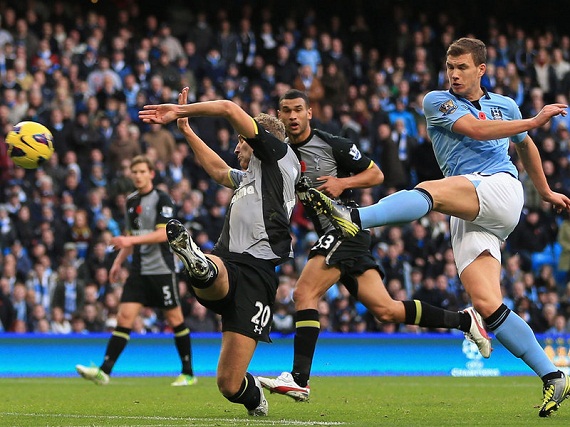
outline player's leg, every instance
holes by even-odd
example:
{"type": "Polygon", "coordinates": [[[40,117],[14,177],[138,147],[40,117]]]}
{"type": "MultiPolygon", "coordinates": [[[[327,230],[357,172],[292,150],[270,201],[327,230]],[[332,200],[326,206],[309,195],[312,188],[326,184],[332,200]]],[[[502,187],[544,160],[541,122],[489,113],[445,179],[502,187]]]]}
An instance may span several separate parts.
{"type": "Polygon", "coordinates": [[[504,305],[500,289],[501,259],[500,244],[516,226],[523,204],[522,184],[508,174],[498,174],[487,177],[477,177],[476,191],[480,202],[480,209],[476,218],[471,222],[452,217],[450,223],[450,227],[455,258],[460,278],[476,309],[484,318],[488,328],[493,331],[497,339],[515,356],[522,359],[543,381],[543,391],[544,397],[539,416],[548,416],[552,411],[557,410],[560,404],[570,393],[570,381],[553,364],[546,355],[528,324],[504,305]]]}
{"type": "MultiPolygon", "coordinates": [[[[458,329],[466,333],[470,331],[472,322],[471,315],[467,312],[460,312],[445,310],[418,300],[397,301],[392,298],[385,287],[379,273],[376,269],[371,268],[358,277],[358,293],[357,297],[379,321],[387,323],[401,323],[430,328],[437,328],[458,329]]],[[[480,350],[484,357],[489,357],[491,350],[488,335],[483,331],[485,342],[481,342],[480,350]]]]}
{"type": "Polygon", "coordinates": [[[223,262],[219,257],[213,255],[205,256],[200,249],[193,241],[185,227],[177,219],[172,219],[167,224],[166,228],[169,245],[182,261],[190,277],[190,284],[194,289],[196,295],[203,299],[213,301],[222,300],[228,294],[229,288],[227,272],[223,262]]]}
{"type": "Polygon", "coordinates": [[[119,307],[117,318],[117,326],[113,332],[108,344],[103,364],[101,366],[101,370],[109,375],[116,361],[126,346],[130,338],[130,334],[136,317],[140,312],[142,305],[141,303],[133,302],[122,302],[119,307]]]}
{"type": "Polygon", "coordinates": [[[291,374],[295,382],[300,386],[307,389],[315,350],[320,330],[318,303],[321,298],[331,286],[340,279],[340,269],[327,265],[323,255],[316,255],[306,263],[296,284],[293,295],[296,313],[296,327],[294,341],[294,353],[293,366],[291,374]]]}
{"type": "Polygon", "coordinates": [[[340,272],[339,268],[327,266],[324,255],[315,255],[306,264],[296,284],[293,297],[296,311],[296,327],[294,341],[294,354],[292,372],[284,372],[275,379],[263,377],[259,378],[263,386],[272,392],[286,395],[298,401],[303,401],[309,399],[309,380],[314,354],[320,331],[319,313],[317,307],[319,300],[331,286],[339,280],[340,272]]]}
{"type": "Polygon", "coordinates": [[[116,362],[126,346],[130,338],[130,334],[136,317],[139,314],[142,304],[134,302],[121,302],[119,306],[119,311],[117,317],[117,326],[108,342],[106,349],[103,363],[98,367],[88,367],[81,365],[76,365],[76,370],[81,376],[98,384],[103,385],[109,383],[109,377],[116,362]]]}
{"type": "Polygon", "coordinates": [[[190,331],[188,327],[184,324],[184,319],[181,308],[178,306],[173,308],[164,310],[164,316],[174,333],[174,337],[175,345],[181,361],[181,373],[171,385],[176,386],[186,386],[196,384],[197,379],[194,375],[192,365],[192,355],[190,331]]]}
{"type": "Polygon", "coordinates": [[[226,275],[219,269],[224,269],[222,261],[217,257],[211,255],[206,257],[192,239],[189,233],[179,220],[173,219],[167,223],[166,229],[169,245],[183,263],[187,272],[189,273],[191,280],[190,284],[200,293],[200,297],[210,300],[218,300],[223,298],[227,295],[228,289],[226,275]]]}
{"type": "Polygon", "coordinates": [[[356,232],[355,224],[361,229],[365,229],[384,225],[405,223],[421,218],[433,209],[443,213],[453,215],[463,219],[471,220],[476,217],[479,209],[477,194],[474,186],[467,178],[459,176],[432,181],[424,181],[412,190],[403,190],[381,199],[375,205],[354,209],[345,207],[338,204],[316,189],[309,189],[310,198],[309,203],[320,213],[327,215],[337,229],[347,236],[354,236],[356,232]]]}
{"type": "MultiPolygon", "coordinates": [[[[272,308],[275,299],[278,283],[274,265],[269,261],[246,257],[242,261],[223,261],[223,276],[227,283],[228,291],[223,299],[215,300],[207,300],[197,295],[198,301],[208,308],[222,316],[222,347],[218,367],[218,386],[222,394],[232,402],[245,405],[250,415],[267,415],[268,406],[260,382],[246,371],[258,341],[270,342],[269,334],[271,326],[272,308]]],[[[219,280],[222,275],[220,268],[219,280]]]]}
{"type": "Polygon", "coordinates": [[[503,304],[499,284],[501,268],[499,261],[487,253],[484,253],[462,271],[460,278],[466,290],[472,299],[474,307],[484,318],[488,328],[492,331],[498,340],[515,356],[521,359],[543,380],[544,388],[544,398],[538,415],[544,417],[550,415],[553,411],[557,410],[561,402],[570,395],[570,381],[563,373],[556,368],[536,339],[533,331],[527,323],[503,304]]]}
{"type": "Polygon", "coordinates": [[[248,411],[249,415],[258,416],[265,416],[268,412],[268,404],[263,392],[261,385],[257,379],[247,371],[250,362],[256,347],[257,341],[250,337],[231,331],[224,331],[222,337],[222,343],[217,372],[217,383],[219,391],[231,402],[244,405],[248,411]]]}

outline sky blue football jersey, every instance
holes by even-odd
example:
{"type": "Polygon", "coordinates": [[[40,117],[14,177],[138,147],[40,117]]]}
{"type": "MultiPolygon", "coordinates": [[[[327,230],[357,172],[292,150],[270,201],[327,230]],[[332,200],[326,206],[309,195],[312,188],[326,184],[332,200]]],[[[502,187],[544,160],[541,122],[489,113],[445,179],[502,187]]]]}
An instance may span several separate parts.
{"type": "MultiPolygon", "coordinates": [[[[479,99],[480,110],[471,102],[448,91],[432,91],[425,96],[423,105],[427,121],[427,131],[432,141],[435,155],[444,176],[454,176],[472,173],[493,174],[501,172],[507,172],[518,178],[517,170],[512,162],[508,153],[509,138],[481,141],[453,132],[452,128],[456,120],[467,114],[471,115],[480,120],[512,120],[521,119],[521,114],[517,105],[511,98],[489,92],[484,89],[485,94],[479,99]]],[[[514,143],[520,143],[528,134],[524,132],[510,137],[514,143]]]]}

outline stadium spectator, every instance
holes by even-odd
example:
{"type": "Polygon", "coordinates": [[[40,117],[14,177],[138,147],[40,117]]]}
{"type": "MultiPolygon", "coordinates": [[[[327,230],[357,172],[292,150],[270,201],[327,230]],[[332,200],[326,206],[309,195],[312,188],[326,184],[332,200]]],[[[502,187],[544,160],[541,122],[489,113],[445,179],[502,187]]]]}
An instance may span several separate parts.
{"type": "Polygon", "coordinates": [[[80,313],[74,313],[71,318],[70,322],[71,326],[71,333],[85,335],[89,333],[89,331],[86,327],[85,321],[81,315],[80,313]]]}
{"type": "Polygon", "coordinates": [[[185,322],[192,332],[218,332],[217,324],[214,318],[202,304],[195,302],[192,307],[191,311],[190,316],[186,318],[185,322]]]}
{"type": "Polygon", "coordinates": [[[61,307],[54,307],[51,311],[51,315],[50,328],[51,332],[55,334],[71,334],[71,323],[66,319],[63,311],[61,307]]]}
{"type": "Polygon", "coordinates": [[[82,317],[85,325],[85,329],[90,333],[97,332],[102,332],[104,329],[104,323],[101,318],[96,304],[89,303],[91,304],[85,304],[82,311],[82,317]]]}
{"type": "Polygon", "coordinates": [[[26,285],[22,282],[15,282],[12,292],[12,305],[15,311],[15,321],[21,321],[22,332],[32,332],[34,328],[33,325],[33,315],[32,317],[33,306],[26,299],[26,285]]]}
{"type": "Polygon", "coordinates": [[[325,93],[321,80],[313,69],[312,64],[302,64],[299,68],[298,74],[293,81],[292,88],[296,89],[303,92],[306,92],[309,98],[309,101],[313,107],[313,115],[317,121],[321,119],[321,109],[320,104],[324,97],[325,93]]]}
{"type": "Polygon", "coordinates": [[[70,320],[75,312],[82,310],[84,302],[84,283],[77,279],[77,269],[72,265],[61,265],[57,281],[53,291],[52,304],[52,309],[57,307],[63,310],[64,316],[66,319],[70,320]]]}

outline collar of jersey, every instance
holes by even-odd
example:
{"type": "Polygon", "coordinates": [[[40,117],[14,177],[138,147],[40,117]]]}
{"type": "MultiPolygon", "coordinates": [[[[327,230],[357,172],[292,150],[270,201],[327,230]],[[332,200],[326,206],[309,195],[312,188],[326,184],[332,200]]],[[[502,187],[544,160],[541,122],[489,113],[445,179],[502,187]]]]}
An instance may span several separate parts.
{"type": "MultiPolygon", "coordinates": [[[[304,140],[300,142],[296,143],[292,143],[289,145],[293,146],[298,147],[303,145],[309,142],[314,135],[314,130],[315,129],[311,128],[311,131],[308,137],[304,140]]],[[[290,139],[289,140],[290,142],[290,139]]]]}
{"type": "MultiPolygon", "coordinates": [[[[480,86],[481,90],[484,92],[484,96],[486,99],[490,99],[491,98],[486,88],[482,86],[480,86]]],[[[449,92],[457,98],[467,100],[467,99],[460,96],[455,93],[451,87],[449,90],[449,92]]]]}

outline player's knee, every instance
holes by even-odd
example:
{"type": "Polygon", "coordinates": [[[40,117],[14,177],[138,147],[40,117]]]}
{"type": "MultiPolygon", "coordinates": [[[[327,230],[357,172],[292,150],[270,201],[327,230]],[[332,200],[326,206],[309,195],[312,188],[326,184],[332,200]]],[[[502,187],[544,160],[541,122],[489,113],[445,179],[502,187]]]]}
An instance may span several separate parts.
{"type": "Polygon", "coordinates": [[[177,309],[167,311],[165,314],[168,323],[171,327],[175,327],[179,325],[185,321],[180,308],[178,306],[177,309]]]}
{"type": "Polygon", "coordinates": [[[126,327],[128,328],[132,328],[136,316],[132,315],[129,313],[125,313],[120,311],[117,315],[117,324],[120,326],[126,327]]]}
{"type": "Polygon", "coordinates": [[[318,300],[322,295],[319,294],[314,287],[303,285],[298,283],[293,292],[293,298],[295,305],[297,309],[301,308],[305,308],[310,305],[311,306],[315,305],[318,300]]]}
{"type": "Polygon", "coordinates": [[[503,304],[502,300],[492,299],[487,300],[483,299],[477,300],[472,298],[473,306],[478,313],[485,319],[489,317],[495,313],[503,304]]]}

